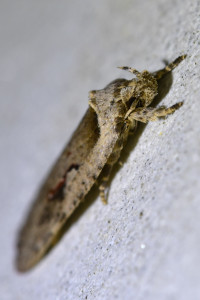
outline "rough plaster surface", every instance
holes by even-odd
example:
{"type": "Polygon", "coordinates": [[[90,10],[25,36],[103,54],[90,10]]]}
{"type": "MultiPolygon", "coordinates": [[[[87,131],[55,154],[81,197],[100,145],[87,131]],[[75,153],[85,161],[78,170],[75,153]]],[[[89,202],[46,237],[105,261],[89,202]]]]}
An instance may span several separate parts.
{"type": "Polygon", "coordinates": [[[0,99],[1,163],[0,258],[0,296],[1,300],[24,299],[52,300],[87,299],[200,299],[200,184],[199,180],[200,172],[200,45],[200,2],[196,0],[177,0],[121,1],[111,0],[93,1],[89,0],[59,1],[0,1],[0,99]],[[48,169],[67,141],[87,108],[88,90],[102,88],[115,78],[129,75],[114,68],[119,65],[130,65],[141,70],[145,68],[153,71],[163,66],[162,59],[171,60],[184,53],[188,54],[187,58],[173,73],[173,81],[169,90],[161,101],[162,105],[170,105],[178,101],[184,101],[184,106],[169,118],[140,128],[135,141],[132,136],[122,156],[124,165],[113,173],[109,197],[109,203],[106,207],[100,202],[95,189],[88,195],[87,200],[70,220],[65,234],[60,242],[42,262],[29,273],[19,274],[14,270],[15,246],[17,233],[35,193],[48,169]]]}

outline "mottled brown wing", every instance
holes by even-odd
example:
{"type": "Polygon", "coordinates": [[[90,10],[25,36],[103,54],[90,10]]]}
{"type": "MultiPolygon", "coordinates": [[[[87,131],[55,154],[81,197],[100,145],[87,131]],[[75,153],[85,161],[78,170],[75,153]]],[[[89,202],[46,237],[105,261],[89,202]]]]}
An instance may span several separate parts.
{"type": "Polygon", "coordinates": [[[17,268],[23,272],[33,266],[44,255],[51,243],[55,234],[63,224],[66,218],[72,213],[72,208],[66,213],[64,207],[66,201],[74,201],[71,199],[67,199],[65,193],[66,187],[66,183],[71,181],[73,176],[84,162],[86,158],[97,141],[99,136],[96,114],[90,107],[84,116],[77,129],[74,133],[69,143],[65,148],[61,155],[52,168],[40,190],[35,200],[24,225],[19,234],[17,264],[17,268]]]}
{"type": "Polygon", "coordinates": [[[109,126],[104,128],[103,133],[99,134],[99,128],[96,114],[93,109],[89,108],[77,129],[73,135],[70,141],[53,167],[49,175],[41,188],[31,209],[24,225],[19,235],[18,248],[18,253],[16,263],[18,270],[25,271],[29,269],[37,263],[47,251],[52,244],[55,238],[69,217],[84,198],[95,182],[113,150],[119,135],[115,131],[113,125],[113,134],[109,126]]]}

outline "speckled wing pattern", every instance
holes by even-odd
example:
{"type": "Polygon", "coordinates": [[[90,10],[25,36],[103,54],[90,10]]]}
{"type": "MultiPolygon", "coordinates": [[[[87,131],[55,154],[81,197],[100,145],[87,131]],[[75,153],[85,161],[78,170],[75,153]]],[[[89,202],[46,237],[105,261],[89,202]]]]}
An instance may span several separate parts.
{"type": "Polygon", "coordinates": [[[96,114],[93,109],[89,108],[66,148],[52,169],[45,183],[41,188],[34,204],[21,231],[18,246],[17,268],[21,271],[25,271],[35,265],[47,251],[50,246],[65,222],[82,200],[95,182],[113,149],[115,143],[115,139],[108,139],[103,141],[104,146],[109,150],[101,156],[99,144],[102,144],[99,134],[99,129],[96,114]],[[96,162],[98,157],[98,165],[94,165],[94,161],[96,162]]]}

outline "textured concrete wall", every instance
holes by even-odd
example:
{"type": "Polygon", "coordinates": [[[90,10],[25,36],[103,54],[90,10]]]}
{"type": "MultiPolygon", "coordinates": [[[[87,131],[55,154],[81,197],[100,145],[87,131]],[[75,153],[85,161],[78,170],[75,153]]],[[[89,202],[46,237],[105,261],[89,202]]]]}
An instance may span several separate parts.
{"type": "Polygon", "coordinates": [[[78,0],[70,1],[24,1],[0,1],[0,120],[1,142],[0,237],[0,298],[5,300],[106,299],[200,299],[200,195],[200,185],[199,181],[200,169],[200,63],[200,21],[199,17],[200,1],[194,0],[105,1],[78,0]],[[103,206],[95,189],[88,195],[87,200],[77,211],[69,222],[66,233],[50,254],[32,271],[23,275],[16,272],[14,266],[16,235],[38,187],[51,164],[69,138],[87,108],[88,90],[102,88],[114,78],[130,75],[114,68],[119,65],[129,65],[141,70],[146,69],[153,71],[163,66],[162,59],[171,60],[184,53],[188,54],[187,58],[161,86],[161,91],[166,97],[160,97],[160,103],[168,106],[183,100],[185,105],[173,115],[166,119],[140,127],[135,137],[131,137],[122,156],[123,166],[114,170],[107,207],[103,206]]]}

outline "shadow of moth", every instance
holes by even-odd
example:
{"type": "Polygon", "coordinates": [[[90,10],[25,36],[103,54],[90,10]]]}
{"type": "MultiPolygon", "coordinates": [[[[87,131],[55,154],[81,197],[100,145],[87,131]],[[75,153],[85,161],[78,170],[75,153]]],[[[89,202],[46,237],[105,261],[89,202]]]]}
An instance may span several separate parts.
{"type": "Polygon", "coordinates": [[[26,271],[36,264],[45,254],[52,245],[55,239],[68,218],[82,201],[97,180],[102,170],[104,171],[99,188],[102,201],[106,204],[106,198],[104,193],[112,167],[118,160],[122,149],[127,139],[130,130],[133,130],[136,126],[138,121],[143,122],[153,121],[172,113],[182,105],[182,101],[168,108],[165,107],[153,108],[149,106],[157,94],[158,85],[157,81],[167,73],[174,69],[187,55],[184,55],[179,57],[162,69],[153,73],[146,71],[140,72],[135,69],[128,67],[120,67],[121,69],[127,70],[136,76],[131,80],[121,79],[117,79],[107,85],[104,89],[91,91],[89,95],[89,107],[86,113],[72,137],[70,141],[53,167],[47,179],[42,186],[28,216],[26,221],[19,234],[18,249],[16,264],[19,271],[26,271]]]}

